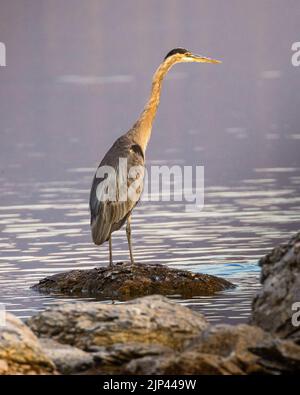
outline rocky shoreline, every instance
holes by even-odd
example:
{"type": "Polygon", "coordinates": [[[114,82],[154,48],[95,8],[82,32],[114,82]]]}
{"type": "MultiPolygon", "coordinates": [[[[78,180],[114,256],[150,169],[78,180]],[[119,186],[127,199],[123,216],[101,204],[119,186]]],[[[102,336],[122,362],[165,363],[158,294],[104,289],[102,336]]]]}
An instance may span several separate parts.
{"type": "MultiPolygon", "coordinates": [[[[122,304],[91,302],[67,303],[52,307],[31,317],[25,324],[11,314],[7,314],[7,326],[0,328],[0,374],[186,374],[219,374],[223,375],[268,374],[292,374],[300,372],[300,325],[292,318],[295,311],[293,306],[300,301],[299,289],[300,273],[300,232],[287,243],[277,247],[260,260],[262,287],[253,302],[250,324],[230,325],[210,325],[202,314],[191,310],[160,295],[151,295],[133,299],[135,295],[124,293],[125,297],[132,300],[122,304]]],[[[62,292],[56,284],[63,284],[63,279],[67,279],[68,291],[74,287],[73,279],[80,278],[80,293],[87,288],[81,274],[77,277],[78,270],[72,273],[50,277],[40,283],[40,288],[47,286],[48,292],[62,292]]],[[[128,271],[128,266],[121,264],[119,270],[124,276],[123,270],[128,271]]],[[[103,272],[96,268],[96,275],[103,276],[103,272]]],[[[113,284],[112,277],[107,284],[113,284]]],[[[130,276],[135,274],[129,270],[130,276]]]]}

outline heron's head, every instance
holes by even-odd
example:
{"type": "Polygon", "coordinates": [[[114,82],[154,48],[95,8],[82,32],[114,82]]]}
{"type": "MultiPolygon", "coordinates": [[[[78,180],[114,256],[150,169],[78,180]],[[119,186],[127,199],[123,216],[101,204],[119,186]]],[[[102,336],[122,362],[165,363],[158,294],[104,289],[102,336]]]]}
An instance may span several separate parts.
{"type": "Polygon", "coordinates": [[[173,61],[173,64],[178,63],[189,62],[210,63],[221,63],[221,61],[209,58],[199,55],[194,54],[188,50],[184,48],[175,48],[168,53],[164,59],[166,61],[167,59],[173,61]]]}

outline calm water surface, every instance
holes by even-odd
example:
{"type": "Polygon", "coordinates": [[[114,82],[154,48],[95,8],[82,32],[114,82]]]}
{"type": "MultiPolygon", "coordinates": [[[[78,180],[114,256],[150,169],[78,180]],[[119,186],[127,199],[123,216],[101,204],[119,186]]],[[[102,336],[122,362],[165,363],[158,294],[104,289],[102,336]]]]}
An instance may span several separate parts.
{"type": "MultiPolygon", "coordinates": [[[[293,67],[290,60],[292,43],[299,40],[300,9],[298,0],[263,2],[256,0],[250,2],[202,0],[182,2],[178,0],[152,1],[129,0],[115,3],[111,0],[61,1],[29,0],[25,2],[0,0],[0,38],[7,46],[7,67],[0,69],[0,301],[8,310],[23,318],[56,303],[65,303],[68,298],[53,298],[33,292],[29,287],[45,276],[75,268],[85,269],[107,264],[107,245],[96,247],[91,242],[89,227],[88,196],[93,173],[99,161],[115,139],[130,128],[139,114],[148,95],[153,72],[165,54],[173,47],[183,46],[223,61],[222,65],[176,65],[164,83],[162,98],[147,156],[148,165],[157,164],[203,165],[205,169],[205,206],[202,212],[186,212],[183,202],[143,202],[136,208],[133,218],[133,242],[137,261],[165,264],[174,267],[226,277],[237,285],[236,289],[210,296],[179,301],[195,309],[204,312],[212,322],[247,322],[252,297],[259,287],[258,259],[280,242],[285,241],[299,229],[300,211],[300,140],[299,117],[300,68],[293,67]]],[[[128,260],[125,230],[113,234],[114,256],[115,261],[128,260]]]]}

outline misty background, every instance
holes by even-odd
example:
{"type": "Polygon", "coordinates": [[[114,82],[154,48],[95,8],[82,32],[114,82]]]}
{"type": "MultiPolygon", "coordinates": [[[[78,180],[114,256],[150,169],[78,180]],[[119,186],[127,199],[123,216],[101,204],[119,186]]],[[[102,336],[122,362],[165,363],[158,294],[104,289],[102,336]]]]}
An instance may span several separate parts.
{"type": "Polygon", "coordinates": [[[167,52],[174,47],[183,46],[195,52],[223,60],[222,66],[183,64],[174,67],[163,87],[162,98],[147,155],[149,159],[161,159],[167,154],[171,160],[184,159],[190,164],[205,165],[207,181],[212,182],[249,175],[254,167],[295,166],[299,165],[299,115],[300,69],[291,65],[291,44],[299,39],[300,6],[298,0],[274,1],[202,1],[76,0],[68,1],[50,0],[0,1],[0,41],[5,43],[7,51],[7,68],[0,68],[1,171],[17,180],[33,177],[55,179],[60,178],[66,168],[96,166],[115,138],[130,128],[140,113],[149,94],[152,75],[167,52]]]}

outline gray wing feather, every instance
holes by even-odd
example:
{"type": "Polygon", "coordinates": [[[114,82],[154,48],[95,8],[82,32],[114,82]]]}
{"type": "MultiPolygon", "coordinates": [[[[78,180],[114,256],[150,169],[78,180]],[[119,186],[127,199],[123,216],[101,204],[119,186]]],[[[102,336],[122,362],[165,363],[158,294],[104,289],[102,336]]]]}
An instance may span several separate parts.
{"type": "MultiPolygon", "coordinates": [[[[142,192],[142,187],[138,193],[138,198],[134,201],[128,199],[120,202],[118,190],[115,201],[105,200],[99,200],[97,196],[97,189],[99,185],[106,178],[99,178],[96,173],[93,180],[90,196],[91,228],[93,240],[95,244],[99,245],[108,240],[112,232],[121,228],[125,222],[128,216],[139,200],[142,192]]],[[[129,170],[133,166],[144,166],[144,160],[143,153],[140,147],[135,144],[126,135],[119,138],[109,150],[101,162],[98,168],[102,166],[112,166],[118,174],[119,166],[119,158],[127,158],[127,166],[129,170]]],[[[134,179],[127,179],[127,186],[131,185],[134,179]]]]}

